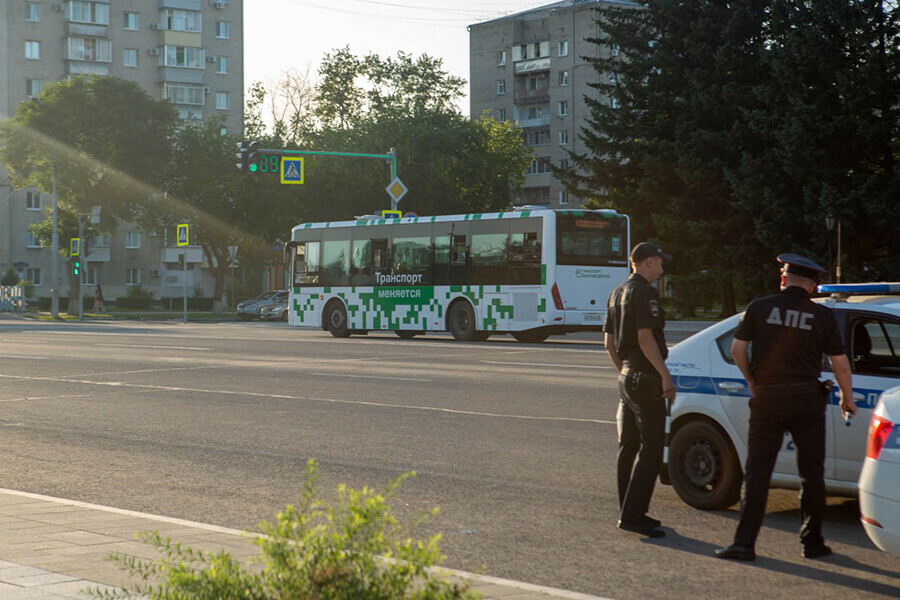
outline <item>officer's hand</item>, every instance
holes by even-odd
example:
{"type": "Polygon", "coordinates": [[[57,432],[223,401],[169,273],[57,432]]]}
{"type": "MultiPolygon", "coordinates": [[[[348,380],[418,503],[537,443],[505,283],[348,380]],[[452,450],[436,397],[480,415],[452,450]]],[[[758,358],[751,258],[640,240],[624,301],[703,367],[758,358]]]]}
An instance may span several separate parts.
{"type": "Polygon", "coordinates": [[[851,394],[845,394],[841,393],[840,407],[843,413],[853,415],[855,415],[858,409],[854,400],[851,394]]]}

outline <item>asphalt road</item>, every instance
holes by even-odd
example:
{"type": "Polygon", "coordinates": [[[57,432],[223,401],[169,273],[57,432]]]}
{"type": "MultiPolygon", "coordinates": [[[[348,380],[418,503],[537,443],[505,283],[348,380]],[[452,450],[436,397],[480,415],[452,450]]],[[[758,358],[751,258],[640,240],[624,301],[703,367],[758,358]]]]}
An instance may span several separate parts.
{"type": "Polygon", "coordinates": [[[483,343],[457,343],[442,335],[406,341],[384,334],[338,340],[323,332],[297,330],[280,323],[51,323],[0,320],[0,487],[9,488],[250,530],[298,497],[307,459],[319,461],[321,489],[329,496],[339,483],[380,488],[400,474],[415,470],[395,503],[402,517],[439,505],[442,514],[423,533],[441,532],[449,567],[625,600],[655,598],[810,598],[895,598],[900,596],[900,559],[877,551],[860,527],[856,500],[830,498],[825,533],[838,555],[818,562],[799,558],[797,501],[794,492],[773,490],[755,564],[733,563],[712,558],[712,549],[731,542],[737,511],[699,512],[684,505],[671,488],[659,485],[650,511],[667,527],[667,538],[649,541],[616,530],[614,372],[596,337],[556,338],[540,345],[519,344],[502,335],[483,343]]]}

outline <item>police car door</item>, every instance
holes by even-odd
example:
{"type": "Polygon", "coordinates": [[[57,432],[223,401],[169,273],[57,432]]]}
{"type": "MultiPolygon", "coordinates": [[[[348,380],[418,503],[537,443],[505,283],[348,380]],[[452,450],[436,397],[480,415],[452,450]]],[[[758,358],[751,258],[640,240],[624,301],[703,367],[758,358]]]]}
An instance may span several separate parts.
{"type": "Polygon", "coordinates": [[[847,314],[846,340],[852,366],[854,397],[859,410],[848,428],[844,423],[843,416],[838,404],[839,396],[836,386],[829,403],[830,423],[836,433],[836,478],[841,481],[857,482],[865,456],[869,422],[880,394],[885,390],[900,384],[900,321],[882,313],[854,311],[847,314]]]}
{"type": "MultiPolygon", "coordinates": [[[[734,330],[718,338],[712,348],[711,365],[710,373],[715,390],[727,415],[739,437],[744,450],[747,446],[750,414],[749,403],[750,397],[746,382],[731,356],[730,347],[735,335],[734,330]]],[[[773,477],[780,475],[798,476],[795,447],[789,434],[785,431],[785,437],[774,468],[773,477]]],[[[832,424],[827,422],[826,445],[825,477],[831,479],[834,475],[834,465],[835,445],[832,424]]],[[[748,349],[751,355],[753,349],[751,344],[748,349]]]]}

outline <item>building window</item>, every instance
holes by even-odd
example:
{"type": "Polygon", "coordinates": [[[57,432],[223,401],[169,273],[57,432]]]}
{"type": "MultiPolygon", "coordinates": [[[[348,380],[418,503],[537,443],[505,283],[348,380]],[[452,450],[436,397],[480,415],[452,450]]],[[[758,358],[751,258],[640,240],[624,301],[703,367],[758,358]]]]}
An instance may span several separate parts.
{"type": "Polygon", "coordinates": [[[177,104],[203,105],[205,102],[205,92],[203,86],[170,84],[165,84],[164,91],[164,97],[172,103],[177,104]]]}
{"type": "Polygon", "coordinates": [[[228,74],[229,70],[229,57],[221,56],[215,57],[216,61],[216,73],[221,74],[228,74]]]}
{"type": "Polygon", "coordinates": [[[40,241],[34,233],[30,231],[26,231],[26,246],[29,248],[41,248],[43,247],[40,241]]]}
{"type": "Polygon", "coordinates": [[[552,171],[549,158],[541,157],[533,160],[526,171],[526,175],[535,174],[549,173],[552,171]]]}
{"type": "Polygon", "coordinates": [[[562,117],[568,115],[568,101],[559,101],[558,104],[558,115],[562,117]]]}
{"type": "Polygon", "coordinates": [[[559,144],[562,145],[566,145],[569,143],[568,134],[568,130],[560,130],[558,133],[559,140],[559,144]]]}
{"type": "Polygon", "coordinates": [[[558,74],[558,85],[562,87],[568,86],[569,80],[569,71],[560,71],[558,74]]]}
{"type": "Polygon", "coordinates": [[[224,21],[215,21],[215,34],[216,38],[223,39],[228,39],[230,36],[230,22],[224,21]]]}
{"type": "Polygon", "coordinates": [[[96,285],[98,277],[97,276],[99,265],[98,263],[93,263],[90,268],[87,268],[87,264],[81,271],[81,281],[82,285],[96,285]]]}
{"type": "Polygon", "coordinates": [[[94,236],[92,245],[95,247],[109,247],[111,244],[111,233],[102,233],[94,236]]]}
{"type": "Polygon", "coordinates": [[[125,285],[130,286],[139,286],[141,282],[140,274],[141,272],[140,268],[126,268],[125,285]]]}
{"type": "Polygon", "coordinates": [[[609,83],[615,85],[618,83],[618,77],[616,72],[609,72],[609,83]]]}
{"type": "Polygon", "coordinates": [[[228,110],[229,106],[229,100],[227,92],[216,92],[216,109],[221,110],[228,110]]]}
{"type": "Polygon", "coordinates": [[[498,121],[502,123],[507,121],[506,120],[506,110],[505,108],[502,108],[498,109],[498,121]]]}
{"type": "Polygon", "coordinates": [[[525,134],[525,143],[529,146],[537,146],[548,145],[550,142],[550,134],[549,130],[541,130],[537,131],[530,131],[525,134]]]}
{"type": "Polygon", "coordinates": [[[561,205],[567,205],[568,203],[568,194],[566,190],[559,190],[558,193],[558,204],[561,205]]]}
{"type": "Polygon", "coordinates": [[[565,170],[569,169],[569,160],[567,159],[561,159],[559,162],[559,168],[565,170]]]}
{"type": "Polygon", "coordinates": [[[45,83],[41,80],[31,79],[26,79],[26,96],[34,98],[39,96],[42,91],[45,83]]]}
{"type": "Polygon", "coordinates": [[[164,66],[171,67],[175,67],[194,68],[199,69],[204,68],[205,56],[205,50],[202,48],[179,46],[170,46],[168,45],[164,47],[164,66]]]}
{"type": "Polygon", "coordinates": [[[42,210],[42,200],[41,193],[34,191],[26,192],[26,210],[31,211],[38,211],[42,210]]]}
{"type": "Polygon", "coordinates": [[[506,89],[505,80],[498,80],[497,83],[497,95],[505,95],[506,91],[506,89]]]}
{"type": "Polygon", "coordinates": [[[109,25],[109,4],[105,3],[76,0],[70,1],[69,21],[105,25],[109,25]]]}
{"type": "Polygon", "coordinates": [[[140,249],[141,245],[141,232],[125,232],[125,249],[140,249]]]}
{"type": "Polygon", "coordinates": [[[25,2],[25,9],[26,21],[37,22],[41,22],[41,7],[39,3],[35,2],[25,2]]]}
{"type": "Polygon", "coordinates": [[[610,55],[613,56],[618,56],[620,52],[620,48],[618,44],[614,44],[610,46],[610,55]]]}
{"type": "Polygon", "coordinates": [[[139,28],[139,24],[138,13],[130,12],[125,11],[123,15],[123,26],[125,30],[133,31],[137,31],[139,28]]]}
{"type": "Polygon", "coordinates": [[[507,58],[507,54],[505,50],[503,51],[498,52],[498,59],[497,66],[505,66],[506,64],[507,58]]]}
{"type": "Polygon", "coordinates": [[[166,29],[175,31],[198,32],[202,31],[201,13],[196,11],[189,11],[174,9],[166,9],[163,15],[164,22],[166,29]]]}
{"type": "Polygon", "coordinates": [[[68,40],[68,59],[99,62],[111,62],[112,41],[103,39],[90,37],[70,37],[68,40]]]}
{"type": "Polygon", "coordinates": [[[569,44],[568,41],[558,41],[558,56],[562,57],[568,55],[568,48],[569,44]]]}
{"type": "Polygon", "coordinates": [[[25,41],[25,58],[31,60],[40,60],[40,41],[25,41]]]}
{"type": "Polygon", "coordinates": [[[123,50],[123,62],[124,66],[129,67],[138,67],[138,50],[127,48],[123,50]]]}
{"type": "Polygon", "coordinates": [[[610,107],[614,109],[619,109],[620,105],[618,98],[611,98],[610,101],[610,107]]]}
{"type": "Polygon", "coordinates": [[[30,281],[36,286],[42,286],[42,275],[41,268],[26,268],[25,276],[25,280],[30,281]]]}

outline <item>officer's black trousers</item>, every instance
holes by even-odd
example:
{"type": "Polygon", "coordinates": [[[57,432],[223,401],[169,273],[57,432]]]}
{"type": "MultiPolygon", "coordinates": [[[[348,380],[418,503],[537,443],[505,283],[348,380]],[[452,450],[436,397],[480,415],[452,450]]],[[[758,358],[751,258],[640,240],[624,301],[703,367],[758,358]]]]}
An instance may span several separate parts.
{"type": "Polygon", "coordinates": [[[640,524],[648,509],[662,461],[665,431],[665,401],[660,377],[654,372],[640,372],[625,368],[619,376],[618,383],[620,402],[617,415],[617,426],[619,437],[619,444],[617,464],[617,478],[621,520],[629,523],[640,524]]]}
{"type": "Polygon", "coordinates": [[[801,484],[801,520],[800,541],[805,545],[817,546],[823,544],[822,527],[825,505],[824,463],[825,453],[825,397],[823,393],[816,392],[793,396],[781,396],[750,399],[751,410],[747,460],[741,504],[741,516],[733,543],[753,547],[765,515],[768,492],[772,473],[778,453],[784,442],[784,431],[791,432],[801,484]]]}

